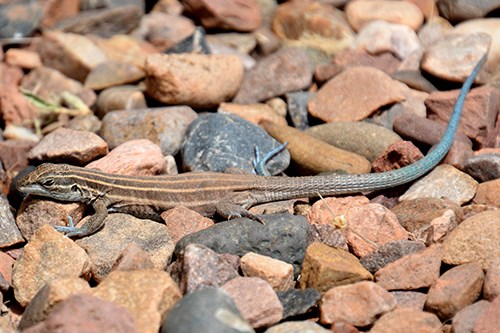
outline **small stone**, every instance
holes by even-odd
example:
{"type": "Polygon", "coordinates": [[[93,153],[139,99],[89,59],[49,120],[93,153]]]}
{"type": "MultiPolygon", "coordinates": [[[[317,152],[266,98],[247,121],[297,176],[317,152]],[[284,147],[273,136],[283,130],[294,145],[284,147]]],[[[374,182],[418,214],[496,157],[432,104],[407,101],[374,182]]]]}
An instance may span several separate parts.
{"type": "Polygon", "coordinates": [[[271,107],[265,104],[260,103],[258,104],[245,104],[225,103],[221,103],[217,111],[220,113],[227,113],[234,114],[240,117],[257,125],[261,124],[264,121],[268,121],[282,125],[287,125],[286,119],[280,115],[271,107]]]}
{"type": "Polygon", "coordinates": [[[0,252],[0,274],[3,278],[8,284],[11,284],[12,280],[12,275],[13,265],[15,261],[11,256],[3,252],[0,252]]]}
{"type": "Polygon", "coordinates": [[[33,69],[42,66],[42,63],[38,53],[27,49],[23,49],[9,48],[5,54],[5,62],[10,65],[14,66],[18,66],[25,69],[33,69]]]}
{"type": "Polygon", "coordinates": [[[500,258],[492,260],[491,266],[487,270],[484,283],[483,292],[483,296],[486,300],[493,301],[500,293],[500,258]]]}
{"type": "Polygon", "coordinates": [[[441,329],[442,325],[439,319],[434,314],[418,310],[402,308],[404,309],[397,309],[386,314],[376,321],[369,333],[381,333],[404,332],[422,332],[431,333],[439,331],[441,329]]]}
{"type": "Polygon", "coordinates": [[[288,318],[307,314],[309,311],[314,309],[321,298],[321,294],[317,290],[313,288],[300,289],[296,289],[292,288],[285,291],[281,291],[277,292],[278,297],[280,301],[283,306],[283,320],[288,318]]]}
{"type": "Polygon", "coordinates": [[[147,103],[144,94],[139,87],[133,86],[120,86],[116,87],[111,87],[103,90],[99,95],[97,101],[97,115],[102,119],[109,111],[120,110],[147,109],[147,103]]]}
{"type": "Polygon", "coordinates": [[[24,251],[15,264],[12,277],[12,284],[16,300],[25,308],[37,293],[46,283],[58,278],[65,277],[79,277],[88,278],[91,267],[91,262],[88,256],[83,249],[76,245],[73,241],[54,230],[51,226],[46,225],[41,227],[31,238],[27,245],[24,247],[24,251]]]}
{"type": "Polygon", "coordinates": [[[419,242],[407,240],[395,240],[387,243],[379,247],[369,254],[364,256],[360,259],[360,263],[372,274],[376,273],[378,270],[399,259],[405,256],[419,251],[425,249],[425,245],[419,242]]]}
{"type": "Polygon", "coordinates": [[[143,70],[133,64],[127,63],[121,63],[113,61],[106,61],[100,63],[90,71],[85,80],[84,86],[94,90],[100,90],[114,86],[117,86],[138,81],[144,78],[145,74],[143,70]]]}
{"type": "Polygon", "coordinates": [[[38,26],[43,16],[44,9],[41,3],[30,3],[4,2],[2,5],[2,10],[0,13],[0,21],[2,21],[2,29],[0,32],[0,38],[19,38],[31,36],[31,35],[38,26]]]}
{"type": "Polygon", "coordinates": [[[479,262],[484,270],[488,269],[493,261],[500,256],[500,210],[491,210],[478,213],[466,219],[453,230],[450,233],[445,239],[443,243],[443,262],[452,265],[458,265],[471,262],[479,262]]]}
{"type": "Polygon", "coordinates": [[[119,34],[110,38],[104,39],[93,37],[93,41],[105,54],[108,60],[113,60],[117,62],[121,62],[134,64],[140,68],[144,69],[146,59],[149,55],[158,53],[158,50],[152,45],[146,41],[137,39],[130,35],[119,34]]]}
{"type": "Polygon", "coordinates": [[[473,178],[462,172],[452,166],[445,164],[437,167],[426,176],[415,183],[400,197],[401,201],[409,200],[426,197],[446,198],[459,204],[463,204],[469,201],[474,197],[478,184],[473,178]]]}
{"type": "Polygon", "coordinates": [[[97,297],[103,300],[112,302],[117,305],[127,309],[133,317],[136,328],[145,333],[156,333],[160,330],[161,321],[181,298],[181,294],[176,284],[166,272],[157,270],[137,270],[128,272],[118,271],[113,271],[96,287],[92,289],[92,295],[97,297]]]}
{"type": "Polygon", "coordinates": [[[167,228],[162,224],[149,220],[139,219],[127,214],[110,214],[105,220],[104,227],[97,232],[93,234],[76,241],[76,244],[86,251],[92,262],[92,274],[94,279],[99,282],[104,280],[111,270],[116,261],[127,245],[133,242],[149,254],[151,259],[154,264],[156,269],[165,269],[171,257],[174,245],[169,236],[167,228]]]}
{"type": "Polygon", "coordinates": [[[464,167],[464,171],[470,175],[474,178],[481,182],[486,182],[496,180],[500,177],[500,154],[491,154],[485,153],[469,158],[465,163],[464,167]]]}
{"type": "Polygon", "coordinates": [[[297,48],[284,48],[276,52],[263,59],[253,68],[245,73],[239,92],[234,98],[232,102],[243,104],[255,103],[285,94],[285,93],[304,89],[310,86],[312,79],[312,72],[308,56],[304,50],[297,48]]]}
{"type": "Polygon", "coordinates": [[[315,288],[323,294],[332,287],[373,279],[372,275],[362,267],[357,258],[348,252],[340,249],[332,248],[323,244],[315,242],[310,245],[307,249],[302,268],[300,283],[300,288],[315,288]]]}
{"type": "Polygon", "coordinates": [[[475,333],[483,333],[494,332],[498,328],[500,324],[500,320],[498,314],[500,311],[500,297],[496,297],[489,306],[484,312],[477,320],[474,326],[472,331],[475,333]]]}
{"type": "Polygon", "coordinates": [[[195,244],[188,244],[184,250],[181,256],[182,273],[179,283],[180,289],[183,294],[189,294],[207,287],[219,287],[223,285],[227,282],[239,276],[236,266],[229,262],[225,256],[217,253],[203,245],[195,244]]]}
{"type": "Polygon", "coordinates": [[[264,333],[305,333],[303,332],[312,333],[326,333],[330,332],[330,331],[315,323],[311,321],[291,321],[289,322],[284,322],[273,326],[267,329],[264,333]]]}
{"type": "Polygon", "coordinates": [[[490,0],[477,2],[459,1],[441,0],[436,3],[438,7],[440,15],[441,15],[448,20],[454,22],[477,18],[481,18],[485,17],[488,13],[498,8],[499,8],[500,4],[495,0],[490,0]]]}
{"type": "Polygon", "coordinates": [[[412,164],[423,157],[423,155],[420,151],[412,142],[408,141],[397,141],[387,148],[387,150],[372,163],[372,169],[376,172],[384,172],[397,169],[412,164]]]}
{"type": "Polygon", "coordinates": [[[254,328],[262,328],[271,326],[279,322],[282,318],[283,308],[276,294],[267,282],[257,277],[237,277],[226,283],[222,287],[232,298],[235,302],[243,317],[254,328]]]}
{"type": "Polygon", "coordinates": [[[127,141],[113,149],[109,154],[102,158],[85,165],[89,169],[95,169],[109,173],[123,175],[146,176],[152,176],[164,173],[166,167],[164,157],[159,146],[146,139],[139,139],[127,141]]]}
{"type": "Polygon", "coordinates": [[[408,308],[423,311],[427,296],[425,293],[410,291],[391,291],[391,294],[395,297],[397,304],[397,308],[408,308]]]}
{"type": "Polygon", "coordinates": [[[253,252],[249,252],[242,257],[240,262],[240,266],[244,276],[253,277],[258,277],[268,282],[276,292],[286,290],[293,288],[294,284],[293,266],[290,264],[265,256],[253,252]]]}
{"type": "Polygon", "coordinates": [[[148,56],[145,67],[146,73],[146,90],[149,95],[160,102],[168,104],[186,105],[198,108],[209,108],[214,107],[225,101],[230,100],[237,92],[243,78],[243,66],[238,57],[231,55],[170,54],[157,54],[148,56]]]}
{"type": "Polygon", "coordinates": [[[306,129],[309,125],[307,106],[308,101],[314,94],[310,92],[299,91],[297,92],[290,92],[286,94],[285,93],[288,111],[288,114],[294,127],[300,130],[306,129]]]}
{"type": "Polygon", "coordinates": [[[312,241],[322,243],[331,247],[342,249],[348,251],[348,247],[346,238],[345,233],[337,228],[336,226],[328,224],[324,224],[312,223],[310,226],[310,230],[312,241]]]}
{"type": "Polygon", "coordinates": [[[208,228],[214,225],[214,221],[200,214],[181,205],[175,207],[162,213],[161,216],[165,223],[174,244],[176,244],[179,240],[185,236],[208,228]]]}
{"type": "Polygon", "coordinates": [[[405,98],[403,93],[405,88],[402,84],[392,79],[386,74],[381,71],[374,68],[361,66],[357,67],[349,67],[322,86],[318,92],[308,103],[309,112],[314,116],[326,122],[351,121],[355,121],[362,120],[369,116],[383,106],[401,101],[405,98]],[[363,99],[358,98],[361,90],[363,93],[363,99]],[[363,82],[363,88],[360,87],[360,82],[363,82]]]}
{"type": "Polygon", "coordinates": [[[459,311],[468,305],[472,304],[479,296],[482,289],[484,278],[484,274],[480,265],[473,262],[474,263],[465,264],[452,268],[446,272],[437,280],[432,284],[428,292],[426,303],[426,309],[437,314],[443,320],[451,318],[459,311]]]}
{"type": "Polygon", "coordinates": [[[130,271],[144,269],[155,269],[154,264],[149,253],[141,248],[137,243],[133,242],[126,246],[117,258],[111,269],[111,270],[130,271]]]}
{"type": "Polygon", "coordinates": [[[341,68],[356,66],[367,66],[376,68],[392,76],[398,69],[401,63],[391,52],[376,53],[376,54],[369,53],[363,50],[346,48],[332,59],[331,63],[334,67],[341,68]]]}
{"type": "Polygon", "coordinates": [[[0,196],[0,248],[5,248],[25,241],[17,225],[10,206],[8,200],[4,196],[0,196]]]}
{"type": "Polygon", "coordinates": [[[388,264],[384,267],[378,270],[374,275],[376,282],[381,286],[387,290],[413,290],[425,287],[429,287],[435,281],[439,278],[441,264],[442,250],[442,246],[435,244],[422,251],[407,255],[395,261],[388,264]]]}
{"type": "Polygon", "coordinates": [[[173,107],[167,107],[121,111],[114,111],[107,113],[103,119],[102,126],[100,134],[112,150],[124,142],[134,139],[147,139],[159,145],[164,155],[174,155],[179,151],[187,126],[198,116],[189,106],[175,106],[173,107]]]}
{"type": "MultiPolygon", "coordinates": [[[[29,163],[27,156],[28,152],[37,144],[34,142],[30,142],[25,140],[17,139],[7,139],[9,140],[0,141],[0,156],[2,156],[2,165],[5,170],[12,170],[12,172],[16,173],[22,170],[27,167],[29,163]]],[[[5,131],[4,134],[5,137],[5,131]]]]}
{"type": "MultiPolygon", "coordinates": [[[[36,117],[37,113],[36,109],[20,91],[15,86],[1,85],[2,89],[0,91],[0,105],[1,117],[6,125],[20,125],[24,122],[31,121],[36,117]]],[[[5,136],[5,131],[2,135],[5,136]]],[[[30,141],[36,141],[36,139],[30,141]]]]}
{"type": "Polygon", "coordinates": [[[161,333],[179,333],[202,332],[235,333],[253,333],[255,332],[249,324],[245,321],[232,298],[222,289],[216,288],[204,288],[185,296],[171,309],[162,324],[161,333]],[[194,315],[197,320],[192,320],[194,315]]]}
{"type": "Polygon", "coordinates": [[[477,302],[467,306],[462,309],[455,314],[452,320],[452,328],[454,333],[464,333],[473,332],[474,325],[477,321],[484,313],[488,308],[490,306],[490,302],[483,300],[477,302]]]}

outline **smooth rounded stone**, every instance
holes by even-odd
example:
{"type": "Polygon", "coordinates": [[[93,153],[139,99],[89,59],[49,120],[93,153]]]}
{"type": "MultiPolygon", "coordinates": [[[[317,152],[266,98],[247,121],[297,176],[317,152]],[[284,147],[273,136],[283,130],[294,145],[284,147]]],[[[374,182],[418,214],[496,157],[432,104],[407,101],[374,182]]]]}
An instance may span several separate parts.
{"type": "Polygon", "coordinates": [[[229,221],[218,223],[211,227],[184,237],[176,245],[174,254],[177,258],[181,252],[188,244],[195,243],[204,245],[219,253],[229,253],[242,256],[249,252],[253,252],[280,260],[294,265],[294,272],[296,277],[299,273],[305,253],[306,248],[309,243],[309,225],[305,217],[301,216],[295,216],[288,214],[278,214],[274,215],[266,215],[264,226],[257,221],[250,220],[246,218],[234,219],[229,221]],[[281,241],[275,242],[276,238],[281,241]]]}
{"type": "Polygon", "coordinates": [[[110,301],[106,301],[90,295],[74,295],[56,304],[45,320],[23,331],[30,333],[40,333],[53,331],[76,332],[86,326],[88,332],[106,332],[129,333],[139,332],[130,313],[122,307],[117,305],[110,301]]]}
{"type": "Polygon", "coordinates": [[[391,75],[392,78],[399,81],[404,83],[413,89],[424,92],[430,93],[437,90],[437,89],[429,80],[424,77],[420,71],[405,70],[401,70],[393,73],[391,75]]]}
{"type": "Polygon", "coordinates": [[[387,290],[414,290],[430,286],[435,281],[439,279],[442,255],[442,246],[438,244],[433,244],[424,250],[407,255],[395,261],[388,264],[384,267],[378,270],[374,275],[376,282],[381,286],[387,290]]]}
{"type": "Polygon", "coordinates": [[[464,171],[479,181],[482,182],[492,181],[500,178],[500,154],[482,154],[471,157],[465,163],[464,167],[464,171]]]}
{"type": "Polygon", "coordinates": [[[500,207],[500,178],[489,181],[484,182],[479,184],[476,194],[473,200],[474,204],[481,204],[490,206],[495,207],[500,207]]]}
{"type": "Polygon", "coordinates": [[[319,325],[311,321],[292,321],[290,322],[285,322],[275,325],[272,327],[267,329],[264,333],[327,333],[332,331],[326,329],[319,325]]]}
{"type": "Polygon", "coordinates": [[[288,142],[287,149],[289,151],[297,169],[303,174],[316,174],[324,172],[333,172],[338,171],[350,173],[368,173],[371,169],[371,164],[367,159],[354,153],[337,148],[296,129],[288,126],[284,126],[266,121],[261,124],[270,135],[281,142],[288,142]]]}
{"type": "Polygon", "coordinates": [[[77,116],[73,118],[67,123],[66,127],[70,129],[95,133],[98,133],[101,127],[101,120],[96,116],[92,113],[93,114],[83,115],[77,116]]]}
{"type": "MultiPolygon", "coordinates": [[[[254,167],[252,162],[255,158],[255,148],[257,147],[262,156],[281,145],[259,127],[235,115],[216,113],[201,116],[190,124],[186,132],[181,151],[183,168],[188,171],[212,171],[223,172],[229,168],[238,168],[250,173],[254,173],[254,167]]],[[[268,171],[273,175],[283,172],[289,166],[290,155],[286,149],[270,159],[266,166],[268,171]]]]}
{"type": "Polygon", "coordinates": [[[310,61],[307,54],[303,49],[286,47],[266,57],[258,62],[256,66],[246,72],[238,94],[234,97],[233,102],[243,104],[256,103],[293,91],[302,90],[308,88],[312,81],[312,71],[310,61]]]}
{"type": "Polygon", "coordinates": [[[145,66],[146,76],[145,84],[148,95],[162,103],[178,105],[186,105],[198,108],[211,108],[231,99],[237,93],[243,78],[244,70],[242,62],[237,56],[229,55],[178,54],[154,54],[147,57],[145,66]]]}
{"type": "MultiPolygon", "coordinates": [[[[356,50],[363,50],[371,54],[377,54],[385,52],[389,52],[395,55],[398,59],[408,61],[412,55],[420,54],[422,50],[422,45],[415,31],[405,25],[390,23],[383,21],[374,21],[365,25],[358,34],[352,46],[356,50]]],[[[408,67],[402,63],[401,68],[408,67]]]]}
{"type": "Polygon", "coordinates": [[[316,288],[319,292],[324,293],[333,287],[349,284],[365,280],[372,280],[373,276],[361,265],[355,256],[344,250],[330,247],[324,244],[313,242],[307,249],[302,266],[300,285],[300,289],[311,288],[316,288]]]}
{"type": "Polygon", "coordinates": [[[442,326],[441,322],[436,315],[431,313],[413,309],[397,309],[384,315],[378,320],[375,323],[370,330],[370,333],[382,333],[405,332],[414,332],[431,333],[438,332],[442,326]]]}
{"type": "Polygon", "coordinates": [[[342,286],[334,287],[329,290],[323,295],[320,307],[320,322],[323,324],[332,324],[336,322],[346,322],[351,325],[363,327],[372,324],[378,317],[395,309],[397,304],[393,295],[372,281],[364,281],[342,286]]]}
{"type": "Polygon", "coordinates": [[[397,308],[411,308],[417,310],[423,310],[425,303],[427,295],[425,293],[412,291],[391,291],[391,294],[395,297],[397,304],[397,308]]]}
{"type": "Polygon", "coordinates": [[[288,114],[294,127],[300,130],[306,129],[309,125],[307,106],[309,100],[314,94],[310,92],[300,91],[292,92],[285,94],[287,105],[288,114]]]}
{"type": "Polygon", "coordinates": [[[452,265],[456,265],[476,261],[480,263],[483,269],[488,269],[493,261],[500,256],[500,210],[492,210],[479,213],[466,219],[453,230],[445,239],[443,243],[443,262],[452,265]]]}
{"type": "Polygon", "coordinates": [[[427,72],[439,78],[455,82],[463,82],[469,75],[475,65],[484,54],[488,52],[489,46],[492,40],[488,34],[484,33],[477,33],[475,34],[462,35],[458,34],[448,34],[442,39],[431,45],[426,51],[421,63],[421,68],[427,72]]]}
{"type": "Polygon", "coordinates": [[[378,157],[392,144],[403,139],[392,131],[381,126],[376,125],[364,122],[333,122],[331,123],[319,125],[308,128],[304,132],[316,138],[326,142],[338,148],[346,150],[357,154],[363,156],[372,162],[378,157]]]}
{"type": "Polygon", "coordinates": [[[44,9],[41,3],[28,3],[4,2],[2,5],[2,9],[0,12],[0,24],[2,28],[0,31],[0,38],[18,38],[30,36],[39,25],[40,22],[43,17],[44,9]]]}
{"type": "Polygon", "coordinates": [[[17,225],[11,209],[11,207],[7,199],[2,195],[0,198],[0,248],[5,248],[25,241],[17,225]]]}
{"type": "Polygon", "coordinates": [[[473,328],[473,332],[478,333],[486,333],[493,332],[498,329],[500,321],[498,314],[500,311],[500,297],[496,297],[482,315],[478,319],[473,328]]]}
{"type": "Polygon", "coordinates": [[[18,66],[24,69],[28,69],[30,70],[42,66],[42,63],[40,57],[36,52],[26,49],[11,48],[6,51],[5,56],[5,63],[6,63],[12,66],[18,66]]]}
{"type": "Polygon", "coordinates": [[[461,205],[469,201],[474,197],[478,184],[473,178],[450,165],[444,164],[437,167],[426,176],[416,182],[400,197],[400,201],[410,200],[420,198],[427,197],[446,198],[461,205]]]}
{"type": "Polygon", "coordinates": [[[456,0],[440,0],[436,3],[439,10],[440,15],[450,21],[455,22],[463,21],[476,18],[483,18],[487,14],[492,11],[500,7],[500,2],[497,0],[484,0],[480,1],[456,0]]]}
{"type": "Polygon", "coordinates": [[[493,301],[496,297],[500,295],[500,258],[495,258],[492,262],[486,273],[484,285],[483,290],[483,297],[489,301],[493,301]]]}
{"type": "Polygon", "coordinates": [[[172,308],[165,319],[162,324],[161,333],[191,333],[195,332],[218,333],[251,333],[255,332],[251,326],[243,319],[234,301],[223,289],[207,287],[185,296],[172,308]]]}
{"type": "Polygon", "coordinates": [[[106,114],[102,121],[102,126],[100,134],[112,149],[125,142],[134,139],[147,139],[159,145],[164,155],[175,155],[179,150],[186,130],[188,126],[193,120],[197,118],[197,114],[188,106],[176,106],[172,107],[167,107],[119,111],[113,111],[106,114]]]}
{"type": "Polygon", "coordinates": [[[58,278],[67,277],[72,277],[76,278],[81,277],[88,279],[90,274],[91,262],[89,257],[82,248],[78,246],[71,240],[58,232],[52,227],[48,225],[44,225],[33,235],[27,245],[24,246],[24,251],[15,263],[12,275],[12,285],[16,299],[24,308],[28,305],[42,287],[48,282],[58,278]]]}
{"type": "Polygon", "coordinates": [[[321,294],[317,290],[313,288],[300,289],[296,289],[292,288],[292,289],[277,292],[278,297],[280,301],[283,306],[283,320],[293,317],[297,316],[304,315],[316,307],[321,298],[321,294]]]}
{"type": "Polygon", "coordinates": [[[456,313],[452,320],[452,329],[454,333],[466,333],[473,332],[474,325],[477,321],[484,313],[488,308],[490,306],[490,302],[484,300],[480,300],[477,302],[467,306],[456,313]]]}
{"type": "Polygon", "coordinates": [[[99,95],[97,99],[97,115],[102,119],[108,112],[116,110],[124,110],[143,109],[147,108],[147,105],[144,94],[140,88],[136,86],[120,86],[116,87],[111,87],[103,90],[99,95]]]}
{"type": "Polygon", "coordinates": [[[360,263],[371,273],[373,274],[390,263],[395,261],[405,256],[419,251],[425,249],[425,244],[419,242],[408,240],[396,240],[382,245],[370,253],[364,256],[360,259],[360,263]]]}
{"type": "Polygon", "coordinates": [[[76,240],[76,244],[86,251],[92,263],[91,271],[94,279],[98,282],[103,281],[110,272],[114,264],[127,245],[134,242],[150,255],[150,257],[156,269],[161,270],[165,269],[167,264],[170,260],[174,249],[174,245],[169,235],[166,226],[157,222],[149,220],[136,218],[128,214],[110,214],[105,220],[105,226],[97,232],[81,239],[76,240]]]}
{"type": "Polygon", "coordinates": [[[261,103],[249,104],[221,103],[218,108],[218,113],[234,114],[244,119],[257,125],[265,121],[269,121],[284,125],[288,125],[286,119],[282,116],[274,109],[270,106],[266,104],[261,103]]]}
{"type": "Polygon", "coordinates": [[[82,165],[91,161],[108,153],[108,146],[106,142],[97,135],[93,133],[64,128],[59,128],[54,131],[44,136],[40,142],[28,153],[28,158],[32,160],[42,161],[63,162],[72,163],[82,165]]]}
{"type": "Polygon", "coordinates": [[[85,80],[84,86],[94,90],[100,90],[111,87],[135,82],[144,78],[145,74],[143,70],[133,64],[127,63],[121,63],[114,61],[107,61],[100,63],[90,71],[85,80]]]}
{"type": "Polygon", "coordinates": [[[378,0],[374,1],[361,0],[348,3],[345,9],[348,21],[355,30],[358,31],[369,22],[380,20],[391,23],[404,24],[408,26],[415,31],[419,29],[424,20],[423,14],[419,7],[413,3],[409,2],[399,2],[378,0]]]}
{"type": "Polygon", "coordinates": [[[333,78],[320,88],[317,94],[310,99],[308,106],[310,114],[326,122],[339,122],[363,120],[383,106],[399,102],[405,99],[404,90],[407,89],[403,84],[391,79],[388,75],[378,69],[362,66],[357,67],[350,67],[346,69],[341,73],[333,78]],[[363,98],[360,98],[361,91],[363,98]]]}

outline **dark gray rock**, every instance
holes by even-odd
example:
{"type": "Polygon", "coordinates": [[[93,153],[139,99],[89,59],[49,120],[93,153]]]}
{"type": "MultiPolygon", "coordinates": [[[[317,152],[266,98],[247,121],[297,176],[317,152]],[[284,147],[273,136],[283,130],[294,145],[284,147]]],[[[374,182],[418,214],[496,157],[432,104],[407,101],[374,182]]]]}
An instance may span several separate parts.
{"type": "Polygon", "coordinates": [[[181,239],[176,245],[174,252],[175,256],[179,256],[181,251],[189,244],[196,243],[204,245],[219,253],[228,253],[242,256],[249,252],[253,252],[280,260],[292,264],[294,267],[295,276],[299,273],[306,249],[310,242],[309,225],[306,218],[302,216],[296,216],[288,214],[271,214],[265,216],[265,223],[264,225],[256,221],[245,218],[241,218],[219,223],[211,227],[189,235],[181,239]]]}
{"type": "Polygon", "coordinates": [[[171,310],[164,321],[161,329],[161,333],[196,333],[200,332],[209,333],[236,333],[255,332],[252,328],[242,317],[232,298],[222,290],[217,288],[205,288],[194,292],[182,298],[171,310]]]}
{"type": "MultiPolygon", "coordinates": [[[[183,168],[187,171],[210,171],[223,172],[230,168],[235,168],[247,171],[249,173],[254,173],[253,161],[255,157],[255,148],[257,146],[262,156],[281,145],[280,143],[270,136],[261,128],[235,115],[215,113],[201,116],[191,123],[187,130],[181,151],[183,168]]],[[[291,157],[286,149],[273,157],[266,165],[269,172],[273,175],[280,173],[288,167],[291,157]]]]}
{"type": "Polygon", "coordinates": [[[310,92],[300,91],[295,92],[290,92],[285,95],[288,107],[288,113],[292,122],[293,126],[298,129],[303,130],[309,127],[308,114],[307,104],[309,100],[314,94],[310,92]]]}
{"type": "Polygon", "coordinates": [[[7,4],[1,5],[0,16],[0,38],[16,38],[29,37],[34,31],[40,22],[43,15],[43,6],[37,2],[29,2],[19,3],[19,0],[18,3],[14,2],[7,4]]]}
{"type": "Polygon", "coordinates": [[[288,318],[305,314],[317,305],[317,304],[321,298],[321,294],[316,289],[312,288],[307,288],[305,289],[291,289],[283,291],[277,293],[279,299],[283,306],[283,320],[288,318]]]}
{"type": "Polygon", "coordinates": [[[500,155],[496,154],[482,154],[470,158],[466,161],[464,167],[464,171],[474,178],[481,182],[484,182],[495,179],[500,178],[500,155]]]}
{"type": "Polygon", "coordinates": [[[387,243],[381,246],[374,251],[360,259],[360,263],[369,271],[373,274],[380,269],[402,257],[410,254],[416,252],[425,248],[425,244],[419,242],[407,240],[399,240],[387,243]]]}

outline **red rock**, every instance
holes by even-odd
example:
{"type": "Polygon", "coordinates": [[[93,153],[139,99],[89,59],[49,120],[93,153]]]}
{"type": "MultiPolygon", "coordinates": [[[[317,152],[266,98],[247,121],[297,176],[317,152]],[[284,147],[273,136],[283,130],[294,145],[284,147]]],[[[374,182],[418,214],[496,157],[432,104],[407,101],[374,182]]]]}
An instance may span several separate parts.
{"type": "Polygon", "coordinates": [[[477,321],[484,313],[490,305],[489,301],[481,300],[473,304],[467,306],[461,310],[453,317],[452,324],[452,328],[454,333],[462,333],[471,332],[474,326],[477,321]]]}
{"type": "Polygon", "coordinates": [[[252,277],[258,277],[268,282],[276,292],[290,289],[294,287],[293,265],[284,262],[276,259],[251,252],[249,252],[242,257],[240,263],[241,270],[245,276],[252,277]]]}
{"type": "Polygon", "coordinates": [[[214,225],[214,221],[200,214],[181,205],[180,205],[162,213],[161,215],[166,225],[174,243],[175,244],[183,237],[187,235],[207,228],[214,225]]]}
{"type": "Polygon", "coordinates": [[[12,257],[7,254],[3,253],[5,252],[0,252],[0,273],[6,281],[10,284],[12,279],[12,273],[13,265],[15,261],[12,257]]]}
{"type": "Polygon", "coordinates": [[[19,125],[25,123],[31,123],[38,114],[38,112],[34,106],[27,100],[25,96],[20,93],[17,87],[2,85],[0,91],[0,113],[5,124],[10,124],[19,125]]]}
{"type": "Polygon", "coordinates": [[[500,296],[497,296],[492,302],[487,309],[486,309],[481,317],[479,317],[474,325],[473,330],[474,333],[488,333],[496,331],[500,325],[500,296]]]}
{"type": "Polygon", "coordinates": [[[44,3],[44,14],[41,23],[42,27],[49,28],[51,27],[61,20],[78,14],[80,10],[80,5],[77,1],[67,0],[52,0],[44,3]]]}
{"type": "Polygon", "coordinates": [[[27,69],[33,69],[42,65],[41,59],[37,53],[26,49],[22,49],[10,48],[5,54],[5,62],[10,65],[17,66],[27,69]]]}
{"type": "Polygon", "coordinates": [[[389,146],[384,153],[384,154],[377,159],[372,163],[372,167],[375,172],[382,172],[397,169],[413,163],[423,157],[423,155],[418,148],[409,141],[398,141],[389,146]]]}
{"type": "Polygon", "coordinates": [[[397,309],[386,314],[376,321],[369,333],[383,333],[406,332],[433,333],[438,332],[441,328],[442,324],[435,314],[412,309],[397,309]]]}
{"type": "Polygon", "coordinates": [[[490,267],[487,270],[484,283],[483,292],[483,297],[488,300],[492,301],[500,295],[500,258],[496,258],[498,259],[493,260],[490,267]]]}

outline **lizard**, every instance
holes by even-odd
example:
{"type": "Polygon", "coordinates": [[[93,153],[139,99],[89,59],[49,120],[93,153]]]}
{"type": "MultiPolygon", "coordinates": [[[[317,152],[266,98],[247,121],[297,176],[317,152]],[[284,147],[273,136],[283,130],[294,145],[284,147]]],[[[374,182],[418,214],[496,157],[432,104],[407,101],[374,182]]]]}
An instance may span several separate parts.
{"type": "Polygon", "coordinates": [[[257,204],[296,198],[339,195],[386,189],[410,182],[424,175],[436,166],[447,153],[453,142],[459,122],[465,99],[486,57],[484,55],[464,82],[461,88],[447,127],[440,141],[424,157],[412,164],[397,169],[379,173],[320,175],[296,177],[262,176],[251,174],[233,174],[210,172],[190,172],[174,175],[152,176],[132,176],[106,173],[101,171],[64,164],[44,163],[18,181],[17,185],[18,191],[64,202],[82,202],[93,207],[95,213],[79,228],[72,226],[55,228],[66,233],[68,237],[83,237],[93,234],[103,226],[108,213],[118,212],[131,214],[137,217],[161,221],[161,213],[178,205],[183,205],[206,216],[212,216],[217,213],[225,218],[248,217],[263,222],[261,218],[249,212],[249,208],[257,204]]]}

